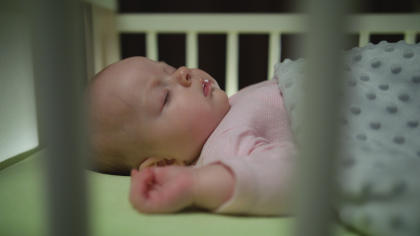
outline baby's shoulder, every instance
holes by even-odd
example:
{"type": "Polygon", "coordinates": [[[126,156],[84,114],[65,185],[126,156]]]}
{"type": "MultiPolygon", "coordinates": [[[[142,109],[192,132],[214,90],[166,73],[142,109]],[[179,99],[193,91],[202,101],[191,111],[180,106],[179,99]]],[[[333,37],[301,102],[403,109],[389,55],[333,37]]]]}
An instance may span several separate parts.
{"type": "Polygon", "coordinates": [[[259,82],[245,87],[238,92],[239,93],[244,92],[255,91],[261,89],[268,88],[272,88],[277,87],[277,85],[276,81],[272,80],[266,80],[259,82]]]}
{"type": "Polygon", "coordinates": [[[240,102],[244,102],[244,100],[253,101],[257,101],[261,100],[258,98],[263,98],[273,96],[280,95],[280,91],[276,82],[277,81],[271,80],[267,80],[251,85],[250,85],[242,89],[235,94],[229,98],[229,100],[232,104],[240,102]]]}

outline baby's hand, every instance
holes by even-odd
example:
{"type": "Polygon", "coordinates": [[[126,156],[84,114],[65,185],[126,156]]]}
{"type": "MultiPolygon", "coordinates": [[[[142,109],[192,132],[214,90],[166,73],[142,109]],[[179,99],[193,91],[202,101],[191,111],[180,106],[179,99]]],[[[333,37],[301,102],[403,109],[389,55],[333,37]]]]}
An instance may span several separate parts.
{"type": "Polygon", "coordinates": [[[141,171],[133,170],[131,172],[131,184],[130,201],[133,207],[139,211],[145,213],[169,213],[178,211],[193,204],[193,184],[194,178],[193,170],[187,167],[173,166],[166,166],[168,167],[148,168],[141,171]]]}

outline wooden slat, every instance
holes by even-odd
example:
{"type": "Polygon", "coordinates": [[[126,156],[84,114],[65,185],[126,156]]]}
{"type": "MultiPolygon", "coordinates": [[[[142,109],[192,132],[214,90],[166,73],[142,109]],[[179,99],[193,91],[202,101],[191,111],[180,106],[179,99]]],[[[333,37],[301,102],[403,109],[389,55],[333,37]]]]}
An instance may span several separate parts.
{"type": "Polygon", "coordinates": [[[406,31],[404,34],[404,39],[406,42],[406,43],[410,44],[414,44],[415,42],[416,32],[414,31],[406,31]]]}
{"type": "Polygon", "coordinates": [[[321,1],[315,0],[304,1],[308,14],[308,31],[302,46],[306,60],[302,99],[297,104],[297,112],[296,117],[301,125],[301,131],[296,133],[299,151],[296,174],[298,191],[294,193],[297,199],[293,199],[296,203],[296,225],[295,236],[327,236],[332,235],[331,224],[333,220],[330,207],[335,199],[333,185],[336,178],[334,171],[338,149],[338,133],[335,125],[341,98],[335,96],[340,84],[337,82],[342,80],[340,71],[342,59],[340,51],[344,45],[346,7],[346,1],[326,0],[321,1]]]}
{"type": "Polygon", "coordinates": [[[96,73],[98,72],[108,65],[120,60],[120,54],[119,39],[118,34],[119,32],[116,26],[116,16],[113,11],[103,8],[95,6],[92,6],[92,29],[93,61],[93,72],[96,73]]]}
{"type": "Polygon", "coordinates": [[[122,32],[139,32],[154,31],[168,33],[182,33],[192,31],[203,33],[224,33],[233,31],[247,33],[265,33],[281,29],[287,33],[296,33],[304,31],[304,16],[299,14],[200,14],[178,14],[119,14],[117,18],[118,29],[122,32]]]}
{"type": "Polygon", "coordinates": [[[227,40],[226,73],[226,86],[225,90],[228,96],[232,95],[238,91],[238,46],[239,48],[238,33],[236,32],[229,32],[227,36],[227,40]]]}
{"type": "Polygon", "coordinates": [[[370,37],[370,33],[367,31],[361,31],[359,35],[359,47],[362,47],[368,44],[370,37]]]}
{"type": "Polygon", "coordinates": [[[154,31],[150,31],[146,33],[146,56],[150,59],[157,61],[158,59],[158,48],[157,33],[154,31]]]}
{"type": "Polygon", "coordinates": [[[272,79],[272,78],[274,74],[274,65],[278,62],[280,61],[281,51],[281,39],[280,32],[276,31],[270,33],[269,38],[269,46],[268,51],[269,55],[268,62],[267,78],[268,80],[272,79]]]}
{"type": "Polygon", "coordinates": [[[349,32],[356,33],[354,32],[367,31],[377,34],[399,33],[403,32],[407,30],[420,31],[420,14],[417,13],[413,14],[361,14],[351,15],[350,17],[349,32]]]}
{"type": "MultiPolygon", "coordinates": [[[[244,33],[265,33],[273,31],[280,31],[285,34],[306,32],[305,20],[306,16],[303,14],[178,14],[121,14],[117,15],[117,27],[120,32],[145,32],[149,31],[181,33],[189,31],[193,31],[201,33],[224,33],[234,31],[244,33]]],[[[372,33],[400,33],[407,30],[420,31],[420,14],[357,14],[349,16],[349,27],[348,32],[353,33],[357,33],[361,31],[368,31],[372,33]]]]}
{"type": "Polygon", "coordinates": [[[193,31],[187,33],[186,48],[186,53],[187,59],[186,57],[187,62],[186,63],[187,67],[192,68],[198,68],[198,46],[197,33],[193,31]]]}

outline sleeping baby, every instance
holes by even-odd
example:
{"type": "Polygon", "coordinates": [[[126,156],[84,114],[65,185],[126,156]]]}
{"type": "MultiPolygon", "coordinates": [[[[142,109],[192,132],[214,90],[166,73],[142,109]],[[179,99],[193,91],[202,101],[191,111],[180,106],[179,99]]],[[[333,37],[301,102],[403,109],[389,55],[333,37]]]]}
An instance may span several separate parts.
{"type": "Polygon", "coordinates": [[[90,133],[93,156],[93,168],[99,172],[118,174],[131,174],[130,200],[133,207],[144,213],[167,213],[176,212],[189,207],[203,208],[216,213],[261,215],[279,215],[291,213],[291,180],[295,159],[295,148],[282,96],[276,81],[266,81],[245,88],[229,98],[209,74],[199,69],[192,69],[185,67],[175,68],[163,62],[156,62],[143,57],[132,57],[108,66],[94,77],[89,87],[90,121],[90,133]]]}

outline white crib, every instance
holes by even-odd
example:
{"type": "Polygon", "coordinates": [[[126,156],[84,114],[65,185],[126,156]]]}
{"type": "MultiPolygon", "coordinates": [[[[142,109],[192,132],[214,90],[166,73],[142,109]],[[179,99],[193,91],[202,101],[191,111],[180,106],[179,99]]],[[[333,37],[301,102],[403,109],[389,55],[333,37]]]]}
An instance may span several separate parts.
{"type": "MultiPolygon", "coordinates": [[[[198,67],[198,35],[211,33],[226,34],[226,92],[231,95],[238,91],[239,35],[244,33],[251,34],[255,33],[268,35],[269,39],[267,75],[269,80],[273,74],[273,65],[280,60],[281,50],[281,39],[283,34],[297,34],[310,31],[305,21],[307,17],[318,20],[329,20],[339,18],[339,11],[333,12],[339,6],[332,6],[342,1],[331,0],[319,1],[312,0],[307,1],[315,14],[311,16],[300,14],[117,14],[115,0],[90,0],[84,3],[82,15],[85,27],[84,37],[84,46],[77,43],[71,22],[79,20],[80,7],[71,0],[64,1],[63,6],[52,0],[45,0],[39,4],[28,4],[36,14],[38,36],[36,31],[34,43],[36,58],[32,62],[35,75],[45,82],[54,82],[55,87],[45,84],[47,88],[41,88],[41,92],[50,107],[46,110],[52,129],[48,134],[37,134],[40,138],[39,146],[45,147],[45,136],[49,136],[49,140],[55,140],[58,145],[48,157],[48,168],[50,204],[51,235],[76,235],[86,235],[85,194],[85,181],[82,176],[82,166],[78,140],[80,133],[73,130],[82,130],[79,123],[73,119],[80,113],[78,96],[80,81],[73,77],[81,78],[84,71],[79,61],[85,56],[87,78],[91,77],[107,65],[120,60],[120,52],[119,33],[146,33],[146,56],[155,60],[159,59],[157,36],[161,33],[186,33],[186,65],[190,67],[198,67]],[[59,201],[68,201],[72,208],[62,209],[59,201]],[[56,15],[69,13],[71,17],[67,20],[56,15]],[[60,193],[64,184],[71,195],[60,193]],[[85,55],[79,55],[73,52],[84,48],[85,55]],[[54,48],[56,41],[59,46],[71,46],[71,48],[54,48]],[[62,81],[55,82],[55,77],[63,76],[62,81]],[[60,109],[64,100],[67,110],[60,109]],[[53,182],[63,176],[60,183],[53,182]],[[50,5],[55,12],[48,12],[50,5]],[[40,10],[36,7],[47,4],[40,10]],[[59,65],[57,69],[50,65],[59,65]],[[68,148],[63,151],[60,147],[68,148]],[[75,70],[64,71],[70,68],[75,70]]],[[[302,206],[307,210],[303,214],[299,235],[327,235],[326,230],[328,222],[326,211],[329,199],[321,196],[328,196],[328,181],[324,182],[329,176],[322,165],[313,165],[314,162],[327,163],[331,162],[331,157],[322,157],[323,153],[315,148],[323,141],[316,136],[307,151],[315,150],[312,162],[306,163],[305,170],[313,176],[306,176],[307,179],[313,177],[316,188],[312,193],[309,188],[301,193],[302,197],[307,200],[302,206]],[[309,199],[311,194],[320,202],[315,203],[309,199]]],[[[403,34],[406,43],[413,43],[418,39],[420,31],[420,14],[367,14],[353,15],[349,17],[349,29],[345,32],[359,35],[359,46],[367,45],[371,34],[403,34]]],[[[324,101],[333,98],[331,94],[323,91],[321,85],[333,81],[331,76],[322,77],[328,69],[325,65],[319,64],[313,67],[320,67],[317,80],[321,84],[313,90],[314,101],[324,101]]],[[[311,114],[310,130],[317,133],[325,127],[330,109],[324,107],[325,111],[318,114],[311,114]]],[[[318,50],[328,49],[329,42],[336,42],[334,38],[328,36],[338,34],[323,24],[319,25],[320,32],[326,32],[327,41],[318,36],[312,48],[318,50]]],[[[22,11],[26,13],[31,12],[29,8],[22,11]]],[[[332,142],[333,134],[327,142],[332,142]]]]}
{"type": "MultiPolygon", "coordinates": [[[[269,35],[267,79],[272,79],[274,64],[280,60],[281,50],[281,34],[298,34],[306,32],[305,18],[304,14],[189,14],[117,14],[115,7],[107,8],[95,5],[91,5],[86,17],[88,26],[92,30],[87,32],[87,43],[90,47],[88,63],[89,78],[107,65],[120,60],[119,33],[146,33],[146,57],[155,60],[159,60],[157,35],[161,33],[182,33],[186,35],[186,60],[185,65],[193,68],[198,67],[198,34],[226,34],[226,91],[229,96],[235,93],[238,89],[238,59],[239,34],[265,34],[269,35]]],[[[420,14],[361,14],[350,16],[349,34],[358,34],[360,47],[368,43],[371,34],[403,34],[406,43],[414,43],[417,35],[420,31],[420,14]]]]}

